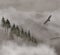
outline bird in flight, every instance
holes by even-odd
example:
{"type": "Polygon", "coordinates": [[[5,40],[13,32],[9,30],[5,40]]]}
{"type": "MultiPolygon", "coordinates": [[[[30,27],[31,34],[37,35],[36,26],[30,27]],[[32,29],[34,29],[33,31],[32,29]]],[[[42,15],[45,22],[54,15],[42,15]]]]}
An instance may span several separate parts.
{"type": "Polygon", "coordinates": [[[46,24],[49,20],[50,22],[50,18],[53,16],[51,14],[46,21],[43,23],[46,24]]]}

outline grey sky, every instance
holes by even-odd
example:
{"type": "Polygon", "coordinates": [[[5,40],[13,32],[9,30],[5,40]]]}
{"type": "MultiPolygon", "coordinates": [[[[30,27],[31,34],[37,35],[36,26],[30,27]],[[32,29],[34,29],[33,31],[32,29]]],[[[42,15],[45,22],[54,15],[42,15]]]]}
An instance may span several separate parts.
{"type": "Polygon", "coordinates": [[[17,9],[25,11],[53,11],[60,8],[60,0],[0,0],[0,8],[6,8],[11,6],[17,9]]]}

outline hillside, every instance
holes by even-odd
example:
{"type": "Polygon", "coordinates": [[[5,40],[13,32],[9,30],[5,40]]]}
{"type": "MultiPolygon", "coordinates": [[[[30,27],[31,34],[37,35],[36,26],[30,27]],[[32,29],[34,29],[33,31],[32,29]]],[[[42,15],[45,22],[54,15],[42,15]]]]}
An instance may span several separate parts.
{"type": "MultiPolygon", "coordinates": [[[[60,23],[59,15],[56,14],[59,14],[59,11],[56,11],[52,13],[48,12],[42,12],[44,13],[36,12],[25,12],[17,10],[14,8],[10,8],[6,9],[2,9],[0,12],[0,21],[3,16],[6,18],[4,19],[9,19],[12,25],[15,23],[15,24],[21,26],[19,27],[23,26],[23,27],[26,31],[30,30],[31,31],[31,35],[33,35],[36,39],[46,41],[46,40],[50,40],[51,38],[60,37],[60,30],[59,32],[60,28],[59,21],[60,23]],[[43,24],[50,14],[52,14],[51,21],[49,22],[45,25],[43,24]]],[[[0,22],[0,23],[1,23],[2,22],[0,22]]]]}
{"type": "Polygon", "coordinates": [[[60,22],[59,15],[56,14],[59,14],[58,11],[52,12],[54,13],[46,12],[41,13],[39,12],[25,12],[17,10],[14,8],[9,8],[7,9],[2,9],[0,12],[0,45],[2,48],[1,47],[0,52],[2,55],[7,54],[8,55],[8,54],[12,55],[10,54],[14,55],[18,54],[22,55],[20,54],[24,55],[25,52],[25,55],[29,54],[30,53],[32,55],[36,55],[35,54],[36,51],[36,54],[40,55],[41,53],[43,55],[47,54],[45,55],[48,55],[50,52],[50,55],[56,55],[56,51],[58,55],[60,54],[59,49],[60,51],[60,23],[59,25],[60,22]],[[28,38],[30,36],[27,36],[27,39],[25,35],[27,33],[20,35],[22,36],[18,36],[14,35],[12,40],[10,34],[10,32],[9,34],[10,30],[9,28],[9,31],[9,32],[5,32],[5,27],[4,29],[1,25],[1,21],[2,17],[4,17],[6,21],[7,18],[10,22],[12,26],[14,24],[19,26],[19,28],[23,27],[24,31],[28,32],[29,29],[31,33],[31,34],[30,38],[33,36],[35,38],[35,40],[33,39],[32,40],[28,38]],[[46,21],[50,14],[52,15],[50,22],[49,22],[45,24],[43,23],[46,21]],[[43,50],[44,52],[45,54],[44,54],[43,54],[43,50]],[[37,40],[37,42],[35,41],[36,39],[37,40]],[[31,51],[32,48],[32,52],[31,51]],[[21,51],[22,49],[22,53],[21,51]],[[33,54],[31,53],[33,52],[33,54]],[[30,51],[27,51],[28,50],[30,51]]]}

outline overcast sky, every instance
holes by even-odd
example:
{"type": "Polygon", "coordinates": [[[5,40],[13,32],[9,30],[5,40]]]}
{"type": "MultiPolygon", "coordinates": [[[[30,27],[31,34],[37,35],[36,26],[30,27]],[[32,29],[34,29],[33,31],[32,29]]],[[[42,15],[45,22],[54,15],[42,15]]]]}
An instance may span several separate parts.
{"type": "Polygon", "coordinates": [[[60,8],[60,0],[0,0],[0,8],[4,8],[11,7],[11,6],[17,9],[25,11],[52,11],[56,10],[60,8]]]}

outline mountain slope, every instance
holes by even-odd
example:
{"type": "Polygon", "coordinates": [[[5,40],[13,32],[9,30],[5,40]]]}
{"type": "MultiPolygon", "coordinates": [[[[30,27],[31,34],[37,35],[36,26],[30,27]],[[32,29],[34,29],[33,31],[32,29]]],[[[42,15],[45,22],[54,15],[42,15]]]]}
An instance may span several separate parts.
{"type": "MultiPolygon", "coordinates": [[[[46,12],[41,13],[39,12],[26,12],[20,11],[16,9],[11,7],[12,8],[4,9],[0,10],[0,21],[3,15],[5,18],[5,19],[9,19],[12,25],[15,23],[16,25],[23,26],[24,29],[28,31],[29,29],[31,31],[31,35],[32,35],[39,40],[42,40],[47,41],[45,40],[50,40],[51,38],[60,37],[60,26],[59,22],[60,22],[59,16],[58,13],[59,15],[58,11],[52,12],[54,13],[46,12]],[[51,21],[44,25],[43,23],[44,23],[50,14],[52,14],[51,21]]],[[[1,23],[0,22],[0,24],[1,24],[1,23]]]]}

